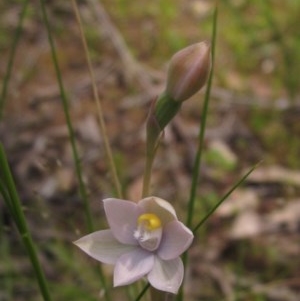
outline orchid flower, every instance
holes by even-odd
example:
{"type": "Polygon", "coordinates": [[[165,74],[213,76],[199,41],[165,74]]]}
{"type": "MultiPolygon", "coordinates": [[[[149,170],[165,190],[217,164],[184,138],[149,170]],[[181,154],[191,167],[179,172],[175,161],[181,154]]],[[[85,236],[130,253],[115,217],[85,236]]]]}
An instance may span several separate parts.
{"type": "Polygon", "coordinates": [[[148,197],[141,200],[137,203],[125,200],[110,198],[103,200],[105,213],[110,229],[97,231],[81,238],[73,243],[86,253],[95,259],[103,263],[110,264],[115,264],[114,271],[114,286],[119,286],[131,284],[141,278],[146,277],[151,285],[155,288],[159,290],[176,294],[183,280],[184,270],[183,264],[180,255],[187,250],[193,240],[193,233],[182,223],[178,219],[175,211],[171,204],[164,200],[157,197],[148,197]]]}

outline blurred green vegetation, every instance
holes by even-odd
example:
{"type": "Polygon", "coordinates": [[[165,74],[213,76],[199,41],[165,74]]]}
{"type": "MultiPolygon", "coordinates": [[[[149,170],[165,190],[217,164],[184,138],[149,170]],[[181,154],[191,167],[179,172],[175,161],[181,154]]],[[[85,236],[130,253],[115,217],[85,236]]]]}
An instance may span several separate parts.
{"type": "MultiPolygon", "coordinates": [[[[300,130],[297,124],[299,108],[299,91],[300,47],[299,22],[300,1],[296,0],[279,1],[275,0],[221,0],[219,4],[219,22],[216,53],[216,65],[214,85],[233,91],[239,95],[248,95],[254,102],[245,103],[242,114],[258,144],[263,148],[267,162],[284,165],[290,168],[299,169],[300,142],[299,138],[300,130]],[[277,102],[280,98],[286,100],[286,108],[278,109],[277,102]]],[[[103,3],[115,25],[121,32],[135,57],[144,63],[160,69],[174,52],[190,43],[210,38],[213,2],[205,1],[166,0],[150,1],[104,0],[103,3]]],[[[100,300],[99,281],[95,262],[78,255],[68,238],[59,238],[38,244],[44,257],[46,272],[49,276],[53,300],[100,300]]],[[[0,233],[0,300],[7,301],[29,300],[41,301],[29,264],[22,255],[24,251],[5,211],[2,215],[2,225],[0,233]]],[[[293,274],[294,266],[282,263],[280,254],[270,247],[253,245],[249,241],[243,241],[234,245],[228,252],[233,257],[228,266],[238,273],[249,273],[247,263],[255,263],[258,268],[251,271],[252,275],[265,281],[274,281],[293,274]]],[[[6,55],[10,50],[11,41],[17,22],[17,13],[20,8],[21,0],[0,2],[0,51],[6,55]]],[[[52,23],[57,39],[75,37],[71,7],[62,5],[62,1],[47,1],[51,13],[52,23]]],[[[238,166],[226,161],[219,153],[208,149],[204,157],[207,164],[219,168],[221,177],[228,172],[231,176],[238,166]]],[[[22,48],[26,42],[28,28],[42,26],[40,7],[38,1],[32,1],[26,17],[22,48]]],[[[93,57],[96,61],[100,50],[106,49],[99,41],[98,30],[91,25],[87,30],[87,36],[93,57]]],[[[251,300],[268,301],[264,294],[249,291],[242,285],[236,289],[236,300],[244,301],[251,300]]],[[[204,203],[194,209],[197,213],[207,209],[218,199],[221,194],[209,191],[204,198],[204,203]]],[[[117,153],[118,165],[123,177],[124,170],[128,167],[122,154],[117,153]]],[[[237,150],[242,151],[251,148],[247,141],[241,140],[237,144],[237,150]]],[[[201,230],[201,242],[209,241],[210,229],[201,230]]],[[[5,72],[6,65],[1,63],[1,77],[5,72]]],[[[61,231],[63,227],[58,225],[56,231],[61,231]]],[[[83,9],[86,2],[80,1],[83,9]]],[[[210,294],[210,300],[215,300],[210,294]]],[[[102,221],[97,222],[103,226],[102,221]]],[[[116,295],[118,299],[118,289],[116,295]]]]}

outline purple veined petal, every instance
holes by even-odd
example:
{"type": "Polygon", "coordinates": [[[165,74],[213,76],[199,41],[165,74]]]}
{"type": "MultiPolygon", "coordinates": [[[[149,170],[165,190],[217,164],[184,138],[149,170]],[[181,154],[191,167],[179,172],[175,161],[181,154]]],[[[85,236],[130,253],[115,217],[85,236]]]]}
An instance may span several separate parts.
{"type": "Polygon", "coordinates": [[[185,251],[186,251],[191,244],[193,240],[194,236],[191,230],[187,228],[184,224],[176,220],[171,222],[164,226],[163,232],[163,236],[157,253],[160,258],[164,260],[168,260],[173,259],[181,255],[185,251]]]}
{"type": "Polygon", "coordinates": [[[90,256],[99,261],[103,263],[112,264],[116,263],[116,262],[120,256],[129,252],[133,250],[136,246],[122,244],[116,240],[111,230],[107,230],[97,231],[83,237],[73,243],[90,256]]]}
{"type": "Polygon", "coordinates": [[[184,269],[182,261],[179,257],[171,260],[165,261],[156,256],[155,259],[153,268],[148,275],[148,280],[153,287],[159,290],[175,294],[178,292],[179,288],[182,283],[184,274],[184,269]]]}
{"type": "Polygon", "coordinates": [[[143,199],[139,201],[137,205],[144,211],[142,212],[151,213],[152,213],[158,216],[161,221],[163,225],[175,219],[177,220],[177,216],[175,210],[170,203],[160,198],[152,196],[153,197],[148,197],[143,199]]]}
{"type": "Polygon", "coordinates": [[[153,253],[144,250],[140,248],[136,248],[135,250],[120,257],[116,263],[114,271],[114,286],[119,286],[131,284],[141,278],[147,274],[152,270],[154,262],[154,257],[153,253]]]}
{"type": "Polygon", "coordinates": [[[122,243],[126,244],[137,245],[138,243],[134,237],[134,232],[137,227],[137,219],[141,212],[137,205],[133,202],[119,199],[110,198],[103,200],[104,204],[104,207],[108,223],[116,239],[122,243]]]}

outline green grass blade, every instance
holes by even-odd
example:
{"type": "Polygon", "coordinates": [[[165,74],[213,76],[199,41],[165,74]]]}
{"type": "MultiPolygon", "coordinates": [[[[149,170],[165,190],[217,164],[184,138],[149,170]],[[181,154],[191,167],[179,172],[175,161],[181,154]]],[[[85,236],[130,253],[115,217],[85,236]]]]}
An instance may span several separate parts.
{"type": "MultiPolygon", "coordinates": [[[[218,8],[216,7],[214,11],[213,17],[212,36],[211,48],[212,60],[211,72],[210,72],[206,88],[203,107],[203,112],[200,127],[198,142],[198,146],[194,164],[193,166],[192,181],[189,200],[188,205],[188,210],[186,224],[189,228],[191,228],[193,216],[194,207],[196,195],[196,191],[199,179],[199,171],[201,163],[203,146],[205,130],[207,114],[208,112],[208,106],[210,98],[210,94],[212,83],[214,68],[215,49],[217,29],[217,24],[218,8]]],[[[180,290],[176,300],[183,301],[184,296],[183,295],[183,285],[180,290]]],[[[185,267],[188,259],[187,251],[185,252],[182,258],[185,267]]]]}
{"type": "Polygon", "coordinates": [[[19,218],[20,213],[20,209],[18,206],[18,201],[16,206],[16,200],[18,200],[18,194],[15,188],[14,181],[12,177],[8,163],[2,143],[0,141],[0,191],[6,205],[16,224],[18,228],[18,229],[22,229],[23,225],[22,222],[22,218],[19,218]]]}
{"type": "MultiPolygon", "coordinates": [[[[80,162],[76,144],[74,132],[69,111],[69,107],[68,100],[66,96],[64,88],[61,74],[59,66],[55,47],[51,32],[50,24],[48,18],[45,5],[44,0],[40,0],[41,4],[42,12],[48,35],[48,38],[51,49],[52,58],[54,65],[59,87],[61,97],[65,116],[67,125],[74,159],[75,163],[76,173],[78,178],[80,195],[83,200],[86,219],[89,233],[94,231],[91,211],[88,199],[86,188],[83,180],[80,162]]],[[[99,270],[99,278],[105,292],[105,297],[107,301],[110,301],[110,295],[108,294],[105,276],[100,265],[99,270]]]]}
{"type": "Polygon", "coordinates": [[[0,142],[0,164],[2,181],[0,186],[2,195],[8,205],[9,209],[13,212],[12,218],[13,217],[16,224],[24,245],[26,249],[36,276],[42,296],[43,296],[44,301],[51,301],[51,299],[48,287],[47,281],[38,258],[36,248],[29,231],[25,217],[22,208],[21,204],[12,175],[10,169],[5,153],[4,148],[0,142]]]}
{"type": "MultiPolygon", "coordinates": [[[[0,176],[0,194],[2,195],[4,202],[8,209],[10,214],[11,214],[14,220],[16,220],[16,216],[17,216],[14,210],[13,204],[12,204],[10,196],[7,190],[6,185],[2,181],[0,176]]],[[[0,159],[0,167],[3,166],[3,165],[0,159]]]]}
{"type": "Polygon", "coordinates": [[[0,120],[2,119],[5,102],[7,94],[8,86],[10,78],[16,52],[17,47],[19,42],[22,30],[23,22],[26,14],[27,8],[29,2],[28,0],[24,0],[23,3],[19,18],[18,23],[14,37],[12,43],[10,54],[8,60],[6,72],[3,80],[3,84],[1,93],[0,104],[0,120]]]}
{"type": "Polygon", "coordinates": [[[217,15],[218,11],[216,6],[213,16],[213,22],[212,37],[211,48],[212,62],[211,71],[209,76],[205,93],[202,116],[198,140],[198,146],[194,164],[193,167],[192,178],[192,182],[188,206],[187,220],[186,223],[187,227],[191,227],[194,207],[195,200],[196,196],[196,192],[199,179],[199,171],[201,164],[202,155],[204,138],[205,134],[206,121],[208,113],[208,107],[210,98],[210,94],[212,83],[214,68],[215,46],[216,42],[217,20],[217,15]]]}
{"type": "Polygon", "coordinates": [[[86,219],[87,223],[88,231],[92,233],[94,229],[93,224],[91,210],[89,204],[88,196],[84,182],[82,174],[80,161],[77,149],[74,132],[70,115],[69,111],[69,106],[68,101],[63,84],[62,76],[60,70],[59,66],[55,47],[47,14],[45,4],[45,0],[40,0],[41,4],[43,19],[47,30],[49,43],[51,48],[51,53],[54,66],[59,87],[64,112],[69,134],[69,137],[72,149],[73,157],[74,159],[76,172],[79,184],[79,190],[81,197],[83,200],[86,219]]]}
{"type": "Polygon", "coordinates": [[[216,203],[199,223],[194,227],[193,232],[195,235],[197,231],[206,221],[215,211],[229,196],[234,190],[242,184],[245,180],[253,171],[253,170],[257,168],[257,166],[261,163],[258,163],[252,167],[243,177],[239,179],[225,195],[216,203]]]}

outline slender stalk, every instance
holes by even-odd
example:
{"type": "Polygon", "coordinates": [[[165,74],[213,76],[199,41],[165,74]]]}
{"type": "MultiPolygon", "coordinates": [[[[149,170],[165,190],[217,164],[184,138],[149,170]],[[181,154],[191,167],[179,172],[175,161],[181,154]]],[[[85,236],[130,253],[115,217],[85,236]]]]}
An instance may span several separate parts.
{"type": "Polygon", "coordinates": [[[147,283],[142,290],[135,300],[136,301],[140,301],[141,299],[147,291],[149,289],[150,285],[151,284],[147,283]]]}
{"type": "Polygon", "coordinates": [[[3,84],[1,93],[0,104],[0,120],[2,119],[5,101],[6,99],[8,86],[10,78],[16,52],[17,47],[19,42],[22,30],[23,23],[26,13],[29,1],[30,0],[24,0],[23,3],[19,18],[18,23],[14,37],[12,43],[11,49],[8,60],[6,72],[3,80],[3,84]]]}
{"type": "Polygon", "coordinates": [[[187,227],[191,227],[194,208],[195,199],[196,195],[196,190],[198,185],[199,177],[199,169],[201,165],[202,154],[203,150],[203,145],[205,133],[207,114],[208,116],[208,107],[210,98],[210,94],[213,76],[214,68],[215,48],[216,40],[217,18],[217,13],[218,11],[216,6],[214,13],[213,20],[212,44],[211,48],[212,60],[211,69],[208,80],[205,94],[200,129],[198,140],[199,141],[196,155],[195,160],[193,167],[193,171],[192,182],[189,200],[187,219],[186,223],[187,227]]]}
{"type": "MultiPolygon", "coordinates": [[[[151,175],[152,167],[156,152],[160,139],[161,135],[157,135],[155,139],[151,139],[151,137],[147,136],[146,151],[146,161],[144,173],[142,197],[144,197],[148,196],[150,191],[151,175]]],[[[150,291],[151,299],[153,301],[165,301],[166,299],[167,294],[152,287],[150,287],[150,291]]],[[[143,294],[145,293],[147,289],[146,288],[143,294]]],[[[147,134],[149,134],[148,131],[147,134]]]]}
{"type": "Polygon", "coordinates": [[[90,56],[87,43],[85,36],[81,19],[78,7],[76,0],[72,0],[73,7],[79,27],[82,41],[87,62],[90,75],[92,82],[93,91],[94,97],[96,101],[96,105],[99,122],[100,128],[104,142],[104,146],[109,163],[110,168],[115,187],[119,198],[122,198],[122,191],[120,182],[118,177],[117,172],[116,166],[114,161],[110,145],[109,143],[107,131],[103,115],[102,105],[101,104],[97,87],[95,75],[93,70],[90,56]]]}
{"type": "Polygon", "coordinates": [[[151,153],[146,156],[146,161],[144,174],[143,181],[143,186],[142,197],[144,197],[148,196],[150,191],[151,175],[152,167],[154,159],[154,157],[155,153],[151,153]]]}
{"type": "MultiPolygon", "coordinates": [[[[163,130],[160,129],[163,128],[167,125],[165,123],[162,127],[158,126],[157,119],[157,114],[154,119],[152,114],[153,107],[152,107],[149,114],[147,122],[147,129],[146,134],[147,132],[146,147],[146,160],[144,173],[143,180],[143,184],[142,197],[148,196],[150,192],[151,176],[152,168],[157,149],[159,145],[161,138],[163,134],[163,130]]],[[[161,291],[156,290],[156,289],[152,287],[150,288],[151,300],[154,301],[165,301],[166,296],[167,294],[161,291]]],[[[164,110],[163,115],[165,116],[169,113],[168,110],[164,110]]],[[[161,115],[162,110],[158,110],[161,115]]],[[[165,97],[164,94],[159,97],[165,97]]],[[[168,118],[162,118],[164,120],[168,118]]]]}
{"type": "Polygon", "coordinates": [[[43,297],[44,301],[51,301],[51,299],[46,279],[40,263],[38,257],[35,245],[30,234],[24,214],[22,209],[21,204],[16,188],[3,147],[0,142],[0,159],[1,175],[3,179],[3,184],[1,181],[1,188],[0,190],[5,201],[11,212],[15,222],[20,235],[29,257],[36,276],[41,293],[43,297]]]}
{"type": "Polygon", "coordinates": [[[64,112],[69,134],[75,165],[76,172],[79,184],[79,191],[82,198],[83,199],[85,214],[89,231],[92,232],[94,228],[93,225],[91,210],[89,205],[88,196],[84,182],[82,174],[80,161],[77,149],[74,132],[69,111],[69,106],[67,97],[64,88],[61,74],[59,66],[56,52],[53,40],[46,10],[45,5],[45,0],[40,0],[42,11],[43,17],[47,30],[49,43],[51,48],[51,52],[52,58],[54,64],[56,75],[58,82],[64,112]]]}
{"type": "MultiPolygon", "coordinates": [[[[198,140],[199,141],[196,155],[195,160],[193,167],[193,172],[191,188],[189,200],[188,205],[188,210],[186,223],[187,227],[191,228],[195,201],[196,195],[196,190],[198,185],[199,177],[199,171],[201,164],[202,155],[206,124],[206,120],[208,112],[208,106],[210,98],[210,94],[213,76],[214,68],[215,49],[216,39],[217,21],[218,9],[216,6],[213,16],[212,39],[211,49],[212,59],[211,69],[208,80],[205,93],[200,129],[198,140]]],[[[182,286],[177,297],[177,301],[183,301],[183,286],[182,286]]],[[[185,267],[188,260],[188,254],[189,253],[185,252],[182,257],[183,263],[185,267]]]]}
{"type": "Polygon", "coordinates": [[[142,197],[145,197],[149,195],[151,182],[151,176],[152,168],[157,149],[163,136],[164,132],[163,133],[164,128],[167,124],[165,120],[171,121],[169,120],[174,117],[174,106],[177,110],[181,106],[177,106],[175,102],[175,106],[163,105],[161,104],[162,102],[167,103],[166,99],[170,97],[164,93],[160,95],[156,104],[152,104],[152,106],[148,115],[146,125],[146,160],[143,178],[143,186],[142,197]],[[157,106],[160,106],[160,109],[157,109],[157,106]]]}

